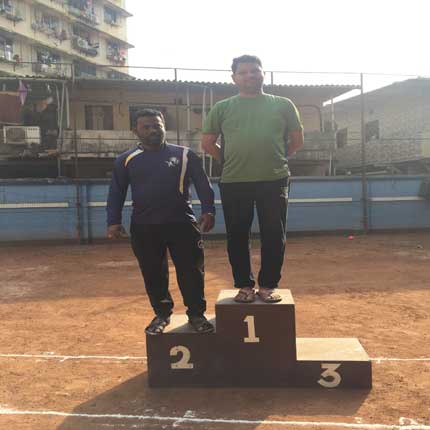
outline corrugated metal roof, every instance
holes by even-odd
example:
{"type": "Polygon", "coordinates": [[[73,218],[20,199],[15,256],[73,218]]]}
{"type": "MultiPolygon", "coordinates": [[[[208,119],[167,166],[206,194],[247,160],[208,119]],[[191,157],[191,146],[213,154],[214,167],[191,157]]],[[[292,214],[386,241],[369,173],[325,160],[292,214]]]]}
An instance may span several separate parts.
{"type": "MultiPolygon", "coordinates": [[[[125,82],[162,84],[175,85],[176,81],[174,80],[146,79],[140,79],[130,76],[130,78],[119,79],[115,79],[91,77],[83,77],[75,78],[74,82],[89,82],[87,83],[95,82],[120,83],[125,82]]],[[[295,88],[336,88],[349,90],[361,88],[357,85],[345,84],[265,84],[266,87],[273,87],[286,88],[290,87],[295,88]]],[[[30,75],[20,76],[16,75],[14,76],[0,76],[0,80],[10,80],[15,79],[24,81],[27,79],[45,81],[72,81],[72,78],[50,77],[46,77],[38,75],[30,75]]],[[[235,86],[235,84],[227,82],[207,81],[197,81],[177,80],[178,84],[186,85],[207,86],[211,85],[222,86],[230,88],[235,86]]],[[[112,65],[108,67],[115,68],[112,65]]]]}
{"type": "MultiPolygon", "coordinates": [[[[303,88],[301,87],[310,88],[340,88],[349,90],[361,88],[357,85],[345,84],[265,84],[266,87],[292,87],[303,88]]],[[[77,78],[76,81],[98,81],[121,82],[121,81],[132,82],[150,83],[159,84],[170,84],[174,85],[176,82],[175,80],[151,79],[140,79],[131,77],[130,79],[116,79],[94,78],[77,78]]],[[[212,85],[229,87],[233,87],[236,85],[228,82],[206,81],[199,81],[177,80],[179,84],[191,85],[206,86],[212,85]]]]}

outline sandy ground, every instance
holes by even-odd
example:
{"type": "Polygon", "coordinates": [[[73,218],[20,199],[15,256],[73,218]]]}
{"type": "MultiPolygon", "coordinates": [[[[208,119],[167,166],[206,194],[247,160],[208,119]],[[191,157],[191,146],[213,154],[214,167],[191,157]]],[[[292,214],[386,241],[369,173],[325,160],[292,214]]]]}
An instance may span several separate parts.
{"type": "MultiPolygon", "coordinates": [[[[297,335],[301,337],[358,337],[373,360],[373,390],[249,389],[148,389],[147,382],[145,337],[143,330],[152,317],[139,270],[127,242],[87,246],[41,245],[0,247],[1,274],[0,285],[0,429],[36,430],[169,429],[218,429],[373,428],[430,428],[430,233],[358,236],[353,240],[338,236],[294,237],[289,239],[282,286],[291,289],[296,303],[297,335]]],[[[206,242],[206,292],[209,313],[214,313],[214,304],[220,289],[233,288],[224,242],[206,242]]],[[[184,312],[172,267],[171,287],[176,303],[175,312],[184,312]]],[[[259,256],[258,243],[253,243],[253,266],[258,268],[259,256]]]]}

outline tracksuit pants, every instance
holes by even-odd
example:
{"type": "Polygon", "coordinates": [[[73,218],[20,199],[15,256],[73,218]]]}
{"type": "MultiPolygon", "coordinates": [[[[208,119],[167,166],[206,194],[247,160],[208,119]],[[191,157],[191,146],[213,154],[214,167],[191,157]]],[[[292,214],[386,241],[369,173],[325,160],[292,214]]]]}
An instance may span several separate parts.
{"type": "Polygon", "coordinates": [[[188,316],[202,316],[206,309],[206,302],[204,296],[204,253],[200,230],[196,223],[161,224],[132,224],[130,229],[132,249],[138,261],[145,283],[145,287],[155,314],[164,317],[171,315],[174,304],[168,289],[169,279],[167,249],[176,268],[177,280],[186,308],[188,316]]]}

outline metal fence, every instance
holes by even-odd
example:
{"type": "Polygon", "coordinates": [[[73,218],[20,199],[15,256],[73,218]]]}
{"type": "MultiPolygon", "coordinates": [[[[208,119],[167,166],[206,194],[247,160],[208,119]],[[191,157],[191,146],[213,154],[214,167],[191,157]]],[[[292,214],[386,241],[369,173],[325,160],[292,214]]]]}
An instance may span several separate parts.
{"type": "MultiPolygon", "coordinates": [[[[430,95],[430,79],[415,75],[337,72],[313,72],[270,70],[266,72],[265,84],[268,92],[286,86],[293,95],[302,89],[311,88],[317,93],[331,86],[345,86],[345,92],[335,97],[328,97],[318,109],[318,133],[311,134],[305,129],[305,146],[291,160],[292,164],[326,163],[325,174],[361,174],[363,201],[367,201],[366,177],[371,174],[424,174],[430,171],[430,95]]],[[[217,177],[222,170],[210,157],[200,153],[198,132],[190,127],[190,112],[199,112],[202,123],[215,100],[214,88],[231,82],[231,71],[224,69],[195,69],[191,68],[122,66],[111,61],[104,65],[87,65],[83,63],[32,63],[7,59],[3,64],[23,76],[5,76],[0,79],[4,92],[21,80],[34,91],[39,82],[47,84],[58,107],[58,134],[56,140],[42,133],[42,141],[51,141],[37,157],[56,163],[57,176],[69,176],[80,177],[91,158],[107,163],[135,143],[135,139],[129,130],[116,131],[111,137],[107,130],[78,130],[75,119],[71,116],[68,105],[70,96],[77,82],[105,80],[117,82],[144,80],[148,82],[161,82],[172,87],[173,98],[165,103],[173,126],[168,126],[168,139],[174,143],[192,147],[201,157],[204,168],[210,176],[217,177]],[[196,103],[183,88],[184,83],[199,91],[199,99],[196,103]],[[25,77],[27,68],[32,77],[25,77]]],[[[34,156],[37,148],[32,147],[20,152],[17,144],[11,152],[15,159],[34,156]]],[[[141,106],[157,107],[157,100],[146,100],[141,106]]],[[[0,145],[0,156],[5,159],[5,145],[0,145]]],[[[316,107],[311,104],[301,107],[302,111],[316,107]]]]}

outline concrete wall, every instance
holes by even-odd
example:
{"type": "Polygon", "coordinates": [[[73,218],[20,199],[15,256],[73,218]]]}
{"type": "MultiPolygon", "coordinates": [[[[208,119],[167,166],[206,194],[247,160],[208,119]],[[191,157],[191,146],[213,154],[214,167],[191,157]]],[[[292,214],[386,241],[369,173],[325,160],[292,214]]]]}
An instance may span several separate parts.
{"type": "MultiPolygon", "coordinates": [[[[79,233],[82,239],[105,237],[105,211],[108,186],[108,181],[82,181],[77,184],[68,181],[24,180],[2,180],[0,184],[0,241],[15,241],[56,239],[60,240],[75,239],[79,233]],[[77,194],[79,190],[80,199],[79,212],[77,204],[77,194]]],[[[288,214],[288,231],[293,232],[343,231],[353,232],[361,229],[362,220],[361,182],[359,177],[348,177],[326,178],[315,177],[311,178],[292,178],[288,214]]],[[[369,212],[369,226],[371,230],[396,229],[417,229],[430,227],[430,202],[417,196],[423,177],[388,176],[368,179],[369,212]]],[[[214,184],[217,214],[215,230],[210,234],[225,234],[225,228],[218,186],[214,184]]],[[[126,199],[124,213],[124,225],[128,228],[131,210],[130,195],[126,199]]],[[[200,212],[199,203],[196,199],[194,206],[197,216],[200,212]]],[[[258,232],[256,219],[253,226],[253,231],[258,232]]],[[[193,191],[193,199],[197,198],[193,191]]]]}
{"type": "MultiPolygon", "coordinates": [[[[430,104],[429,91],[430,87],[428,83],[415,83],[410,81],[403,84],[399,83],[365,95],[365,122],[379,120],[379,139],[372,140],[366,144],[366,156],[368,164],[387,164],[417,160],[427,157],[430,152],[430,104]]],[[[361,113],[359,99],[355,98],[334,105],[335,120],[338,130],[347,128],[348,137],[347,146],[339,150],[337,154],[340,166],[358,167],[361,162],[361,113]]],[[[325,108],[324,113],[325,120],[330,120],[330,108],[325,108]]]]}

